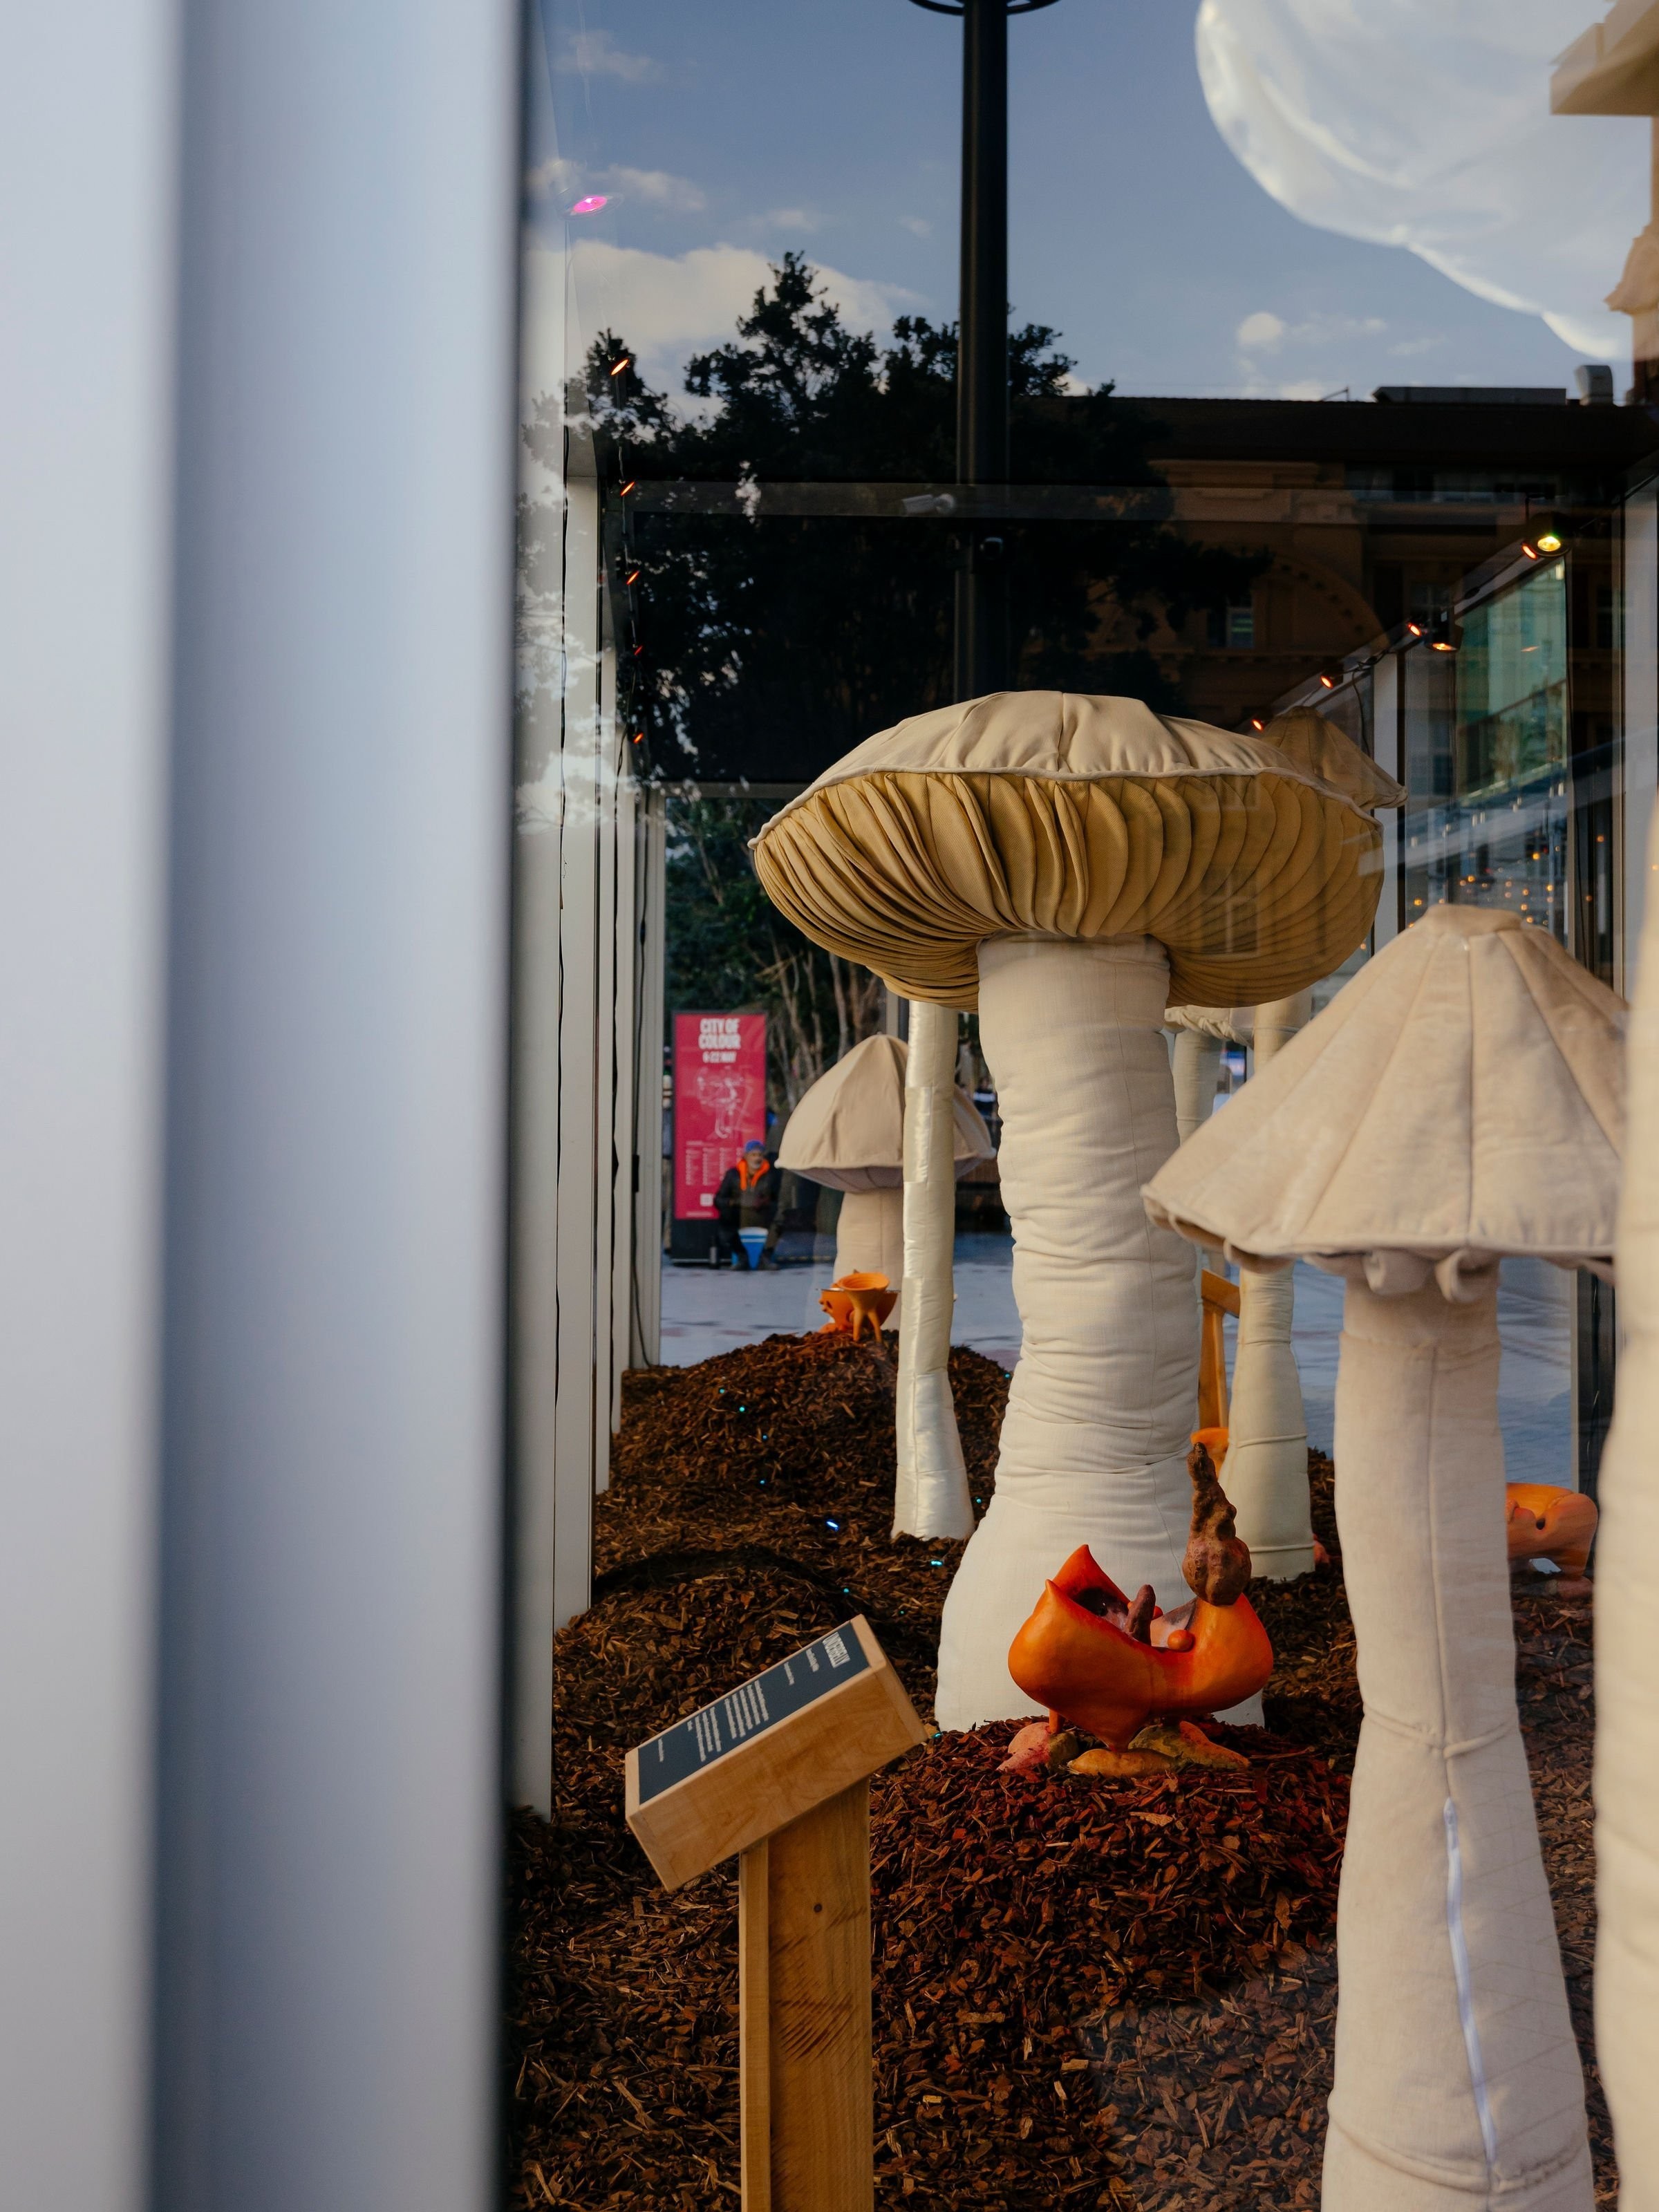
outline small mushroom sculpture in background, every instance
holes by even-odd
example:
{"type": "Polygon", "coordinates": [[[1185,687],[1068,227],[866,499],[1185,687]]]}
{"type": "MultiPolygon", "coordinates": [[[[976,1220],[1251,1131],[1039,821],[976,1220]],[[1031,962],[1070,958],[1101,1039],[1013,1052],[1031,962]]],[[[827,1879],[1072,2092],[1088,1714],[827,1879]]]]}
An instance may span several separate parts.
{"type": "Polygon", "coordinates": [[[1057,1559],[1096,1541],[1127,1580],[1178,1602],[1200,1340],[1192,1254],[1146,1222],[1139,1188],[1176,1146],[1173,1086],[1161,1025],[1168,1002],[1249,1002],[1297,991],[1333,971],[1369,931],[1379,888],[1380,830],[1366,811],[1271,744],[1152,711],[1136,700],[1035,691],[993,695],[918,716],[863,744],[764,826],[755,844],[756,871],[769,896],[815,943],[870,967],[907,998],[980,1012],[980,1042],[999,1092],[1000,1186],[1014,1232],[1013,1285],[1023,1340],[1003,1424],[994,1495],[952,1581],[942,1621],[936,1716],[945,1729],[1024,1716],[1030,1705],[1007,1671],[1008,1646],[1057,1559]]]}
{"type": "MultiPolygon", "coordinates": [[[[1305,1411],[1293,1348],[1294,1279],[1289,1269],[1246,1276],[1241,1291],[1224,1475],[1258,1577],[1286,1581],[1312,1570],[1317,1558],[1310,1512],[1305,1411]]],[[[1176,1032],[1174,1061],[1178,1121],[1182,1142],[1211,1118],[1223,1042],[1242,1045],[1252,1051],[1255,1073],[1262,1072],[1311,1018],[1313,992],[1306,990],[1251,1008],[1172,1007],[1165,1018],[1176,1032]]],[[[1372,814],[1402,805],[1406,792],[1328,718],[1306,707],[1274,717],[1261,733],[1263,739],[1372,814]]]]}
{"type": "Polygon", "coordinates": [[[1607,1271],[1622,1142],[1622,1003],[1547,935],[1509,912],[1439,907],[1385,949],[1146,1188],[1149,1214],[1251,1268],[1305,1258],[1346,1279],[1335,1428],[1336,1501],[1364,1708],[1338,1909],[1340,2003],[1322,2202],[1327,2212],[1509,2203],[1553,2212],[1589,2212],[1593,2197],[1583,2091],[1516,1711],[1501,1440],[1497,1415],[1498,1260],[1514,1253],[1607,1271]]]}
{"type": "Polygon", "coordinates": [[[955,1085],[957,1020],[948,1009],[913,1007],[911,1043],[882,1034],[858,1043],[806,1091],[790,1116],[779,1153],[779,1166],[843,1193],[837,1236],[835,1285],[821,1299],[835,1326],[847,1326],[856,1337],[865,1316],[873,1315],[877,1331],[896,1302],[900,1307],[899,1371],[896,1385],[896,1461],[894,1531],[933,1540],[967,1536],[974,1527],[974,1512],[949,1384],[956,1181],[994,1153],[989,1131],[969,1094],[955,1085]]]}

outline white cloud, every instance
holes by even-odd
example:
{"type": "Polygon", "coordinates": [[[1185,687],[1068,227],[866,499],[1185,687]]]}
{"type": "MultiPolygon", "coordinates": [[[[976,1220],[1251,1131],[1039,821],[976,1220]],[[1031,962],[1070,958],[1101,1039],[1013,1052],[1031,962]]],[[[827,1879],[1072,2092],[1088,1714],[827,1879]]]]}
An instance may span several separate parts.
{"type": "Polygon", "coordinates": [[[1300,218],[1346,236],[1404,246],[1480,298],[1539,314],[1569,346],[1595,359],[1629,356],[1630,325],[1601,305],[1621,269],[1630,239],[1647,221],[1648,123],[1639,118],[1554,118],[1547,112],[1552,59],[1584,28],[1586,0],[1201,0],[1195,27],[1199,71],[1211,114],[1229,146],[1265,190],[1300,218]]]}
{"type": "Polygon", "coordinates": [[[1285,337],[1286,325],[1279,317],[1269,311],[1257,311],[1246,317],[1238,325],[1236,335],[1238,344],[1248,349],[1275,350],[1285,337]]]}
{"type": "Polygon", "coordinates": [[[823,228],[823,218],[814,211],[798,208],[781,208],[769,212],[760,219],[757,227],[765,229],[809,234],[823,228]]]}
{"type": "Polygon", "coordinates": [[[1444,345],[1447,341],[1444,333],[1423,335],[1412,339],[1401,341],[1387,349],[1390,357],[1403,359],[1419,357],[1444,345]]]}
{"type": "Polygon", "coordinates": [[[524,185],[526,197],[535,199],[548,197],[562,201],[574,196],[581,173],[579,164],[554,155],[529,168],[525,173],[524,185]]]}
{"type": "Polygon", "coordinates": [[[927,219],[913,215],[905,215],[897,218],[900,225],[918,238],[925,240],[932,235],[933,225],[927,219]]]}
{"type": "MultiPolygon", "coordinates": [[[[749,313],[756,293],[771,284],[771,262],[763,252],[722,243],[672,257],[580,237],[571,250],[575,317],[582,334],[578,350],[597,330],[610,326],[635,347],[648,380],[677,387],[684,360],[690,352],[733,338],[738,317],[749,313]]],[[[904,289],[821,267],[817,276],[853,327],[885,331],[896,312],[927,303],[904,289]]]]}
{"type": "Polygon", "coordinates": [[[696,212],[707,206],[704,192],[690,180],[668,173],[619,166],[599,172],[592,181],[610,197],[629,199],[675,212],[696,212]]]}
{"type": "Polygon", "coordinates": [[[641,204],[674,212],[698,212],[707,205],[704,191],[690,179],[667,173],[621,165],[590,171],[574,161],[552,155],[525,173],[526,195],[534,199],[546,198],[566,206],[578,193],[602,193],[609,199],[641,204]]]}
{"type": "Polygon", "coordinates": [[[600,30],[576,32],[568,40],[562,58],[562,65],[581,74],[612,76],[624,82],[635,83],[654,81],[663,74],[659,64],[648,57],[630,54],[617,48],[607,31],[600,30]]]}

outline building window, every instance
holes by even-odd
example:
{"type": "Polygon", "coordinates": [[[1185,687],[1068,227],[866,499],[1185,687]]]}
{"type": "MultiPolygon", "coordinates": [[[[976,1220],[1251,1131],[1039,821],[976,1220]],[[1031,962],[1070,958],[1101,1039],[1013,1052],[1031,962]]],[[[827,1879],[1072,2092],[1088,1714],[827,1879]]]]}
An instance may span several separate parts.
{"type": "Polygon", "coordinates": [[[1253,600],[1230,604],[1225,608],[1212,610],[1209,627],[1211,646],[1229,649],[1250,649],[1256,644],[1255,617],[1253,600]]]}

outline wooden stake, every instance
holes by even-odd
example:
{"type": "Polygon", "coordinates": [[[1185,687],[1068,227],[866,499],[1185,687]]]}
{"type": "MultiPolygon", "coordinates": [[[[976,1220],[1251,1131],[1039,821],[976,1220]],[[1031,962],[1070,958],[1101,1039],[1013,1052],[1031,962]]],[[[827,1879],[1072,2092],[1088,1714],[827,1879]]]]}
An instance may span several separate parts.
{"type": "Polygon", "coordinates": [[[744,2212],[874,2212],[868,1776],[922,1740],[925,1732],[867,1623],[859,1616],[627,1755],[626,1806],[628,1822],[665,1882],[674,1887],[735,1852],[739,1855],[739,2133],[744,2212]]]}
{"type": "Polygon", "coordinates": [[[770,1943],[769,1885],[769,1838],[763,1838],[739,1856],[738,1928],[739,2046],[739,2130],[743,2212],[773,2212],[771,2172],[770,1943]]]}
{"type": "Polygon", "coordinates": [[[860,1781],[745,1853],[740,1862],[741,2128],[744,2212],[872,2212],[873,2110],[867,1783],[860,1781]]]}

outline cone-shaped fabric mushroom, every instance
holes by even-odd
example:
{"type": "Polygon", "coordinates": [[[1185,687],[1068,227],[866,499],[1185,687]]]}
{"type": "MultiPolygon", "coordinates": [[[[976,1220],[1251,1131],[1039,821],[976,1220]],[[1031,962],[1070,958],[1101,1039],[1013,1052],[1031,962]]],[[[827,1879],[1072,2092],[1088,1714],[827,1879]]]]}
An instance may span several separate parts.
{"type": "MultiPolygon", "coordinates": [[[[897,1038],[878,1034],[857,1044],[808,1089],[790,1115],[778,1153],[778,1166],[844,1194],[837,1229],[835,1273],[882,1273],[896,1289],[904,1274],[903,1192],[906,1044],[897,1038]]],[[[954,1091],[951,1136],[955,1174],[959,1176],[994,1152],[989,1133],[968,1093],[954,1091]]]]}
{"type": "Polygon", "coordinates": [[[1588,2212],[1592,2196],[1583,2092],[1516,1708],[1501,1438],[1497,1417],[1496,1266],[1505,1253],[1605,1267],[1610,1252],[1621,1139],[1622,1004],[1546,935],[1510,914],[1443,906],[1387,947],[1147,1188],[1151,1216],[1253,1266],[1303,1256],[1347,1279],[1336,1418],[1337,1508],[1364,1706],[1339,1907],[1340,2006],[1323,2197],[1326,2212],[1419,2212],[1512,2203],[1538,2212],[1588,2212]]]}
{"type": "Polygon", "coordinates": [[[936,1715],[945,1727],[1027,1713],[1005,1655],[1058,1560],[1087,1542],[1129,1589],[1151,1583],[1164,1604],[1180,1603],[1199,1335],[1192,1254],[1146,1222],[1138,1190],[1176,1145],[1172,1078],[1160,1027],[1168,1002],[1249,1003],[1299,989],[1334,969],[1368,930],[1376,898],[1378,831],[1366,813],[1262,741],[1156,715],[1136,701],[1037,692],[1001,694],[914,719],[860,746],[765,827],[756,844],[757,872],[772,899],[814,940],[874,969],[908,996],[979,1009],[981,1042],[999,1090],[1002,1194],[1015,1227],[1014,1286],[1024,1341],[1003,1428],[994,1499],[966,1552],[945,1608],[936,1715]]]}

